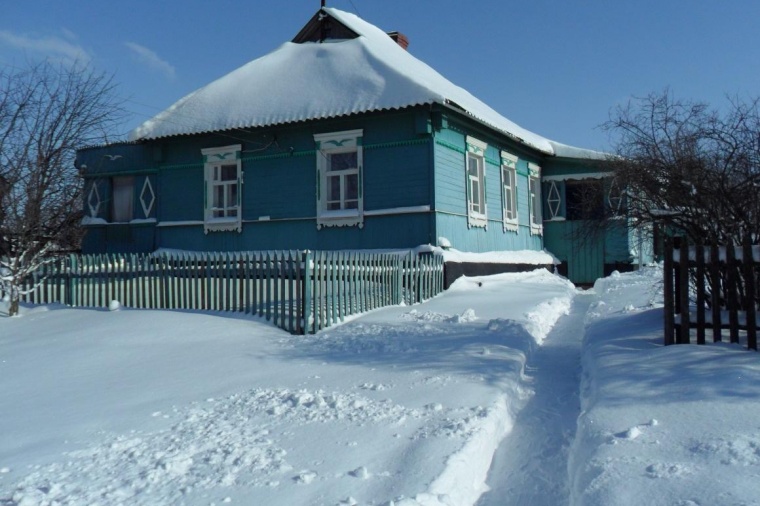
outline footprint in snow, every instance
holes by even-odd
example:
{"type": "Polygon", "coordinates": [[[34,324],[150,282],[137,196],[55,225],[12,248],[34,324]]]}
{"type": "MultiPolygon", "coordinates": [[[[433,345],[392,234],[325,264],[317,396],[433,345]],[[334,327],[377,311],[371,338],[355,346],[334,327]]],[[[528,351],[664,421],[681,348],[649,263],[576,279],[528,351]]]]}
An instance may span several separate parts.
{"type": "Polygon", "coordinates": [[[356,478],[363,479],[367,479],[370,475],[366,467],[362,466],[361,466],[349,472],[349,476],[350,475],[356,478]]]}
{"type": "Polygon", "coordinates": [[[633,440],[639,437],[643,433],[643,429],[650,427],[657,426],[658,422],[655,418],[646,423],[637,425],[619,433],[615,433],[614,436],[615,438],[629,440],[633,440]]]}
{"type": "Polygon", "coordinates": [[[317,473],[313,471],[303,471],[296,476],[292,479],[297,483],[306,485],[312,483],[317,476],[317,473]]]}

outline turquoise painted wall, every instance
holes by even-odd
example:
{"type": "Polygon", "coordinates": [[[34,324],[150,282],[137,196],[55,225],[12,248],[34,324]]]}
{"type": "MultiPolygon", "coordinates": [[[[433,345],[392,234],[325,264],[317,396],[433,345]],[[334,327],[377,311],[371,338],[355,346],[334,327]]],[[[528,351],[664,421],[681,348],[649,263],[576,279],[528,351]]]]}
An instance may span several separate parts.
{"type": "Polygon", "coordinates": [[[308,249],[317,250],[411,248],[428,242],[429,220],[426,213],[386,216],[373,216],[365,218],[364,228],[346,234],[356,228],[324,228],[318,231],[312,220],[297,220],[245,223],[242,233],[211,232],[206,235],[201,227],[185,226],[159,227],[157,247],[204,251],[288,249],[308,249]]]}
{"type": "MultiPolygon", "coordinates": [[[[104,199],[110,198],[109,177],[115,174],[136,174],[136,185],[147,177],[140,172],[148,171],[157,196],[157,203],[151,214],[159,222],[154,234],[131,234],[138,250],[150,251],[158,247],[199,250],[299,248],[324,249],[411,247],[433,241],[431,213],[364,216],[364,227],[316,228],[316,155],[313,134],[363,128],[363,181],[364,211],[369,213],[397,208],[432,206],[430,184],[432,169],[428,112],[419,110],[408,110],[266,129],[163,139],[143,143],[112,146],[81,151],[78,163],[87,165],[88,184],[98,184],[104,199]],[[242,188],[243,232],[202,232],[204,189],[202,148],[241,144],[244,183],[242,188]],[[109,159],[118,154],[119,167],[101,163],[104,169],[92,170],[93,163],[109,159]],[[190,226],[167,226],[172,222],[197,222],[190,226]]],[[[84,246],[86,252],[124,250],[125,240],[113,241],[113,231],[123,228],[115,225],[90,226],[84,246]]],[[[107,211],[98,216],[108,221],[107,211]]],[[[140,210],[138,201],[133,209],[140,210]]]]}
{"type": "Polygon", "coordinates": [[[441,129],[435,132],[434,154],[435,162],[435,183],[436,237],[446,237],[457,250],[477,252],[528,249],[539,250],[543,247],[542,236],[529,234],[528,162],[543,164],[540,157],[505,139],[454,116],[446,116],[441,129]],[[467,212],[465,159],[467,134],[488,144],[485,159],[486,204],[488,221],[487,227],[468,227],[467,212]],[[518,156],[517,177],[518,196],[517,201],[519,228],[518,232],[504,231],[502,221],[502,208],[500,154],[501,149],[518,156]]]}
{"type": "MultiPolygon", "coordinates": [[[[149,216],[157,222],[89,226],[83,245],[84,252],[119,251],[150,251],[160,248],[209,251],[271,249],[364,249],[407,248],[437,242],[437,237],[446,237],[457,249],[474,252],[547,248],[562,259],[585,254],[567,236],[568,223],[544,221],[544,236],[529,234],[528,162],[542,166],[542,175],[578,174],[591,171],[596,167],[573,160],[548,158],[457,113],[439,108],[419,108],[252,130],[162,139],[147,142],[86,149],[78,152],[77,163],[86,175],[85,192],[97,183],[103,203],[99,217],[109,220],[110,178],[123,173],[135,175],[134,209],[136,218],[143,218],[139,193],[147,177],[153,186],[157,200],[149,216]],[[363,227],[316,228],[316,154],[313,134],[363,128],[363,187],[365,215],[363,227]],[[242,144],[243,198],[243,232],[203,232],[203,148],[242,144]],[[488,144],[485,160],[488,227],[467,227],[465,155],[467,134],[488,144]],[[517,199],[519,227],[517,232],[503,230],[500,161],[501,149],[518,156],[517,199]],[[372,216],[372,212],[398,208],[416,208],[414,213],[372,216]],[[429,206],[432,211],[423,211],[419,206],[429,206]]],[[[629,257],[632,235],[624,230],[605,236],[600,262],[618,262],[629,257]]]]}
{"type": "MultiPolygon", "coordinates": [[[[568,277],[575,283],[591,283],[619,264],[638,265],[638,256],[631,254],[639,248],[638,235],[625,218],[611,222],[600,235],[590,237],[583,228],[589,225],[584,220],[562,221],[566,216],[566,181],[554,181],[561,199],[559,216],[560,220],[544,222],[546,248],[568,265],[568,277]]],[[[605,171],[604,165],[594,161],[559,159],[551,159],[547,161],[544,176],[559,176],[564,177],[605,171]]],[[[642,243],[644,263],[652,259],[651,239],[645,239],[642,243]]],[[[545,180],[543,187],[545,217],[550,216],[546,199],[551,183],[545,180]]],[[[605,206],[608,205],[607,196],[610,181],[606,180],[604,185],[605,199],[605,206]]]]}

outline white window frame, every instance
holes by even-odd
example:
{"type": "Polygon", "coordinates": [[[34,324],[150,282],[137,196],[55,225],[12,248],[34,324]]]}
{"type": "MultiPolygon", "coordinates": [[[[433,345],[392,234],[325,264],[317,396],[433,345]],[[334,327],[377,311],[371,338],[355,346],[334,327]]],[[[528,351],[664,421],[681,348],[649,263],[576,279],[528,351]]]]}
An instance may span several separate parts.
{"type": "Polygon", "coordinates": [[[517,169],[518,157],[509,153],[502,151],[501,156],[502,211],[503,231],[519,232],[519,221],[517,197],[517,169]]]}
{"type": "Polygon", "coordinates": [[[487,227],[486,173],[485,168],[485,155],[487,148],[487,143],[467,135],[466,140],[465,168],[467,209],[468,223],[468,227],[487,227]],[[475,163],[477,174],[471,174],[470,166],[471,162],[475,163]],[[476,184],[477,186],[477,203],[474,190],[476,184]]]}
{"type": "Polygon", "coordinates": [[[540,174],[541,168],[536,164],[528,162],[529,179],[528,183],[529,199],[530,227],[531,235],[542,235],[543,231],[541,189],[541,183],[540,174]]]}
{"type": "Polygon", "coordinates": [[[557,184],[557,181],[552,180],[547,182],[548,188],[546,201],[549,217],[544,221],[564,221],[565,217],[560,215],[562,203],[562,197],[557,184]]]}
{"type": "Polygon", "coordinates": [[[242,232],[242,177],[241,144],[203,149],[202,153],[204,160],[204,232],[217,231],[233,231],[242,232]],[[220,180],[217,176],[221,175],[222,167],[234,166],[236,171],[236,179],[220,180]],[[223,193],[225,202],[220,206],[215,204],[216,187],[224,187],[223,193]],[[235,186],[236,197],[235,202],[227,202],[228,188],[235,186]],[[222,211],[225,216],[214,216],[222,211]]]}
{"type": "Polygon", "coordinates": [[[134,176],[113,176],[111,179],[111,223],[129,223],[134,217],[134,176]]]}
{"type": "Polygon", "coordinates": [[[348,131],[334,132],[314,135],[317,155],[316,160],[316,180],[317,228],[343,226],[354,226],[363,227],[364,210],[363,193],[363,129],[357,129],[348,131]],[[349,153],[356,152],[357,167],[341,170],[331,170],[331,155],[349,153]],[[328,201],[329,191],[328,182],[330,178],[339,178],[340,184],[340,199],[328,201]],[[356,176],[358,185],[356,199],[348,199],[346,193],[348,178],[356,176]],[[335,203],[339,204],[340,209],[329,209],[330,205],[335,203]],[[356,207],[350,206],[355,200],[356,207]]]}

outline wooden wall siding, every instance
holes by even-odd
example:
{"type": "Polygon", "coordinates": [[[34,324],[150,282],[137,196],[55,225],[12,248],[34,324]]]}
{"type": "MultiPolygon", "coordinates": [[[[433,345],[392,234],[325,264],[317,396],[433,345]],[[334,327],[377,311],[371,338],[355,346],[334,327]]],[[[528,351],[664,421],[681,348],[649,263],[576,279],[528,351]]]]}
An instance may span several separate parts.
{"type": "Polygon", "coordinates": [[[94,225],[86,227],[81,249],[86,252],[97,253],[120,252],[130,253],[151,252],[157,248],[155,223],[141,223],[135,224],[94,225]]]}
{"type": "Polygon", "coordinates": [[[605,236],[592,239],[585,238],[582,229],[585,225],[585,221],[564,221],[544,222],[544,242],[546,249],[552,253],[563,262],[567,263],[568,272],[567,276],[574,284],[591,284],[604,275],[605,251],[605,236]]]}
{"type": "Polygon", "coordinates": [[[347,316],[390,305],[419,303],[444,291],[443,258],[436,255],[351,253],[339,252],[272,251],[264,252],[140,255],[106,255],[70,256],[54,260],[40,268],[24,287],[23,303],[62,303],[77,307],[108,307],[113,300],[132,308],[234,311],[257,315],[294,334],[313,333],[342,321],[347,316]]]}
{"type": "MultiPolygon", "coordinates": [[[[243,144],[242,163],[244,182],[242,190],[244,233],[203,233],[201,224],[192,228],[158,227],[156,239],[139,242],[143,246],[200,250],[268,248],[322,248],[326,249],[408,247],[430,242],[430,217],[403,215],[394,220],[383,217],[366,217],[364,230],[354,227],[316,231],[316,153],[313,134],[363,128],[364,163],[363,182],[364,210],[369,211],[408,207],[431,206],[431,138],[421,115],[429,116],[429,111],[408,110],[329,121],[324,121],[245,132],[233,132],[234,138],[223,133],[163,139],[128,146],[131,161],[140,160],[140,168],[149,160],[157,200],[153,213],[159,224],[170,222],[202,221],[204,194],[202,148],[239,143],[243,144]],[[258,222],[262,218],[272,220],[268,223],[258,222]],[[288,223],[276,220],[296,220],[288,223]]],[[[117,251],[119,244],[98,245],[106,236],[105,232],[93,229],[84,244],[85,252],[117,251]]],[[[107,147],[82,153],[83,160],[99,160],[112,151],[107,147]]],[[[135,209],[140,210],[139,193],[144,176],[136,176],[135,209]]],[[[109,199],[110,183],[101,177],[101,197],[109,199]]],[[[127,166],[127,172],[138,170],[137,165],[127,166]]],[[[107,207],[100,217],[107,218],[107,207]]]]}
{"type": "Polygon", "coordinates": [[[314,219],[250,222],[243,223],[243,233],[214,233],[204,234],[202,226],[157,227],[157,247],[197,251],[234,251],[268,249],[298,249],[302,248],[326,250],[404,248],[410,248],[431,242],[428,213],[376,216],[366,217],[363,230],[355,227],[324,228],[317,231],[314,219]]]}
{"type": "Polygon", "coordinates": [[[127,171],[142,171],[149,170],[155,166],[156,162],[153,152],[140,143],[132,144],[117,144],[88,148],[78,151],[75,164],[80,168],[85,164],[87,169],[82,171],[88,176],[97,175],[106,176],[127,171]]]}
{"type": "Polygon", "coordinates": [[[271,219],[316,217],[316,184],[315,153],[304,156],[264,160],[243,160],[244,183],[242,191],[244,220],[256,220],[268,215],[271,219]]]}
{"type": "MultiPolygon", "coordinates": [[[[486,190],[488,225],[487,230],[477,227],[467,228],[467,216],[465,166],[465,134],[451,129],[445,129],[436,133],[434,149],[435,175],[436,237],[443,236],[450,240],[455,248],[465,251],[485,251],[519,249],[542,249],[542,241],[540,236],[531,236],[529,226],[528,159],[523,155],[518,159],[517,176],[519,230],[517,234],[503,231],[500,160],[500,147],[495,140],[486,136],[482,140],[489,142],[486,157],[486,190]]],[[[540,163],[536,157],[530,160],[540,163]]]]}
{"type": "Polygon", "coordinates": [[[500,222],[494,223],[489,222],[489,226],[485,229],[477,227],[468,228],[466,216],[451,215],[444,213],[436,213],[436,228],[437,236],[447,238],[455,249],[474,252],[481,252],[507,250],[539,250],[543,248],[542,236],[531,235],[526,227],[521,224],[520,233],[504,232],[500,222]]]}
{"type": "Polygon", "coordinates": [[[626,220],[620,219],[616,226],[611,224],[605,231],[604,242],[604,262],[608,263],[631,262],[633,259],[630,253],[639,246],[635,242],[635,235],[631,233],[631,229],[626,226],[626,220]]]}
{"type": "Polygon", "coordinates": [[[173,221],[204,220],[204,189],[203,170],[201,166],[161,170],[158,177],[158,221],[173,221]]]}
{"type": "Polygon", "coordinates": [[[431,205],[429,188],[430,172],[432,163],[430,159],[430,145],[431,139],[427,138],[424,143],[374,148],[371,143],[364,150],[364,210],[375,210],[426,205],[431,205]]]}

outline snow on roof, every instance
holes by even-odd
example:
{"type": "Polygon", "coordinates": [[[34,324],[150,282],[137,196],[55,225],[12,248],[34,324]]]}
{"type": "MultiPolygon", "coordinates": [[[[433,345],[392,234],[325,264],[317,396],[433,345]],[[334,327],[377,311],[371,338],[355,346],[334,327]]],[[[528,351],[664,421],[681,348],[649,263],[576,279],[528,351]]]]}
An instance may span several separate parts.
{"type": "Polygon", "coordinates": [[[274,51],[250,62],[183,98],[130,133],[130,140],[148,139],[242,128],[258,127],[316,119],[324,119],[372,111],[398,109],[423,104],[440,104],[460,110],[479,121],[527,145],[547,154],[555,154],[555,146],[562,146],[522,128],[498,113],[464,89],[455,85],[429,66],[402,48],[383,31],[353,14],[326,7],[323,11],[359,35],[354,39],[299,43],[287,42],[274,51]]]}
{"type": "Polygon", "coordinates": [[[608,153],[582,148],[575,147],[549,140],[549,142],[552,146],[554,154],[559,157],[570,158],[577,158],[597,160],[607,160],[610,156],[608,153]]]}

